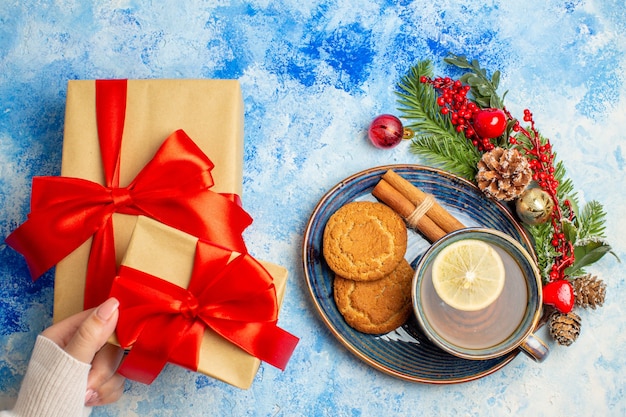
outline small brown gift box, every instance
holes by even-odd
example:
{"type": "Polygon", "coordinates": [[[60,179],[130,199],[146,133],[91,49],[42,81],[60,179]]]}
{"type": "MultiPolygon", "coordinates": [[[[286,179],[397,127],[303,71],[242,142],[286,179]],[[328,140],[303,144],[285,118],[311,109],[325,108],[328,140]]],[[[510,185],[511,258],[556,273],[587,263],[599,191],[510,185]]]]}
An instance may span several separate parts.
{"type": "MultiPolygon", "coordinates": [[[[176,284],[181,287],[187,288],[192,274],[197,238],[143,216],[139,216],[124,258],[122,264],[176,284]]],[[[208,328],[204,334],[197,371],[243,389],[250,388],[261,361],[215,333],[208,328]]],[[[278,302],[280,306],[284,295],[287,277],[287,270],[277,265],[261,261],[262,266],[273,276],[278,302]]]]}
{"type": "MultiPolygon", "coordinates": [[[[230,193],[241,195],[242,186],[243,142],[243,102],[239,83],[235,80],[128,80],[127,87],[126,114],[122,144],[120,167],[120,186],[127,186],[151,158],[167,137],[178,129],[183,129],[216,166],[211,172],[215,182],[211,190],[220,193],[230,193]]],[[[104,178],[96,121],[95,80],[80,80],[68,82],[61,176],[81,178],[103,184],[104,178]]],[[[57,321],[82,310],[83,306],[86,272],[91,243],[91,238],[56,265],[54,305],[54,320],[57,321]]],[[[114,214],[113,219],[117,263],[121,262],[136,221],[136,216],[114,214]]]]}

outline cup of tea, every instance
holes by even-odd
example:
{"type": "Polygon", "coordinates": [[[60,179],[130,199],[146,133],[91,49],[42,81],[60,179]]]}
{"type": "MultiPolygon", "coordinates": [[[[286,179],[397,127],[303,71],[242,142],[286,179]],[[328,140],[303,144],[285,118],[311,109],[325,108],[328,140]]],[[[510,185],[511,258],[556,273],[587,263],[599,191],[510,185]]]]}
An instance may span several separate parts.
{"type": "Polygon", "coordinates": [[[506,234],[496,230],[483,228],[466,228],[448,234],[432,244],[422,256],[417,264],[412,286],[412,300],[414,313],[423,332],[436,346],[449,353],[465,359],[483,360],[500,357],[519,348],[538,363],[547,357],[549,350],[545,343],[533,334],[542,313],[542,283],[540,274],[534,260],[521,244],[506,234]],[[459,277],[454,276],[455,263],[454,255],[459,256],[464,270],[459,277]],[[470,264],[483,262],[483,271],[474,273],[470,264]],[[465,292],[475,289],[475,298],[465,292]]]}

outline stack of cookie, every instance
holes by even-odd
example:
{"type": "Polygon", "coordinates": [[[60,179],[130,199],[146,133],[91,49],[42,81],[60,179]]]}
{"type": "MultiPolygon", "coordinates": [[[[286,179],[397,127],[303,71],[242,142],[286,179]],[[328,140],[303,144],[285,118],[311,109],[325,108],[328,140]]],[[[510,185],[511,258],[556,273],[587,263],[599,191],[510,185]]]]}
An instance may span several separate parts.
{"type": "Polygon", "coordinates": [[[407,245],[407,230],[404,220],[389,207],[379,202],[358,201],[346,204],[331,216],[325,228],[323,238],[323,255],[329,267],[335,273],[334,284],[334,298],[339,311],[350,326],[361,332],[371,334],[381,334],[389,332],[405,323],[411,312],[411,284],[414,271],[404,257],[407,245]]]}

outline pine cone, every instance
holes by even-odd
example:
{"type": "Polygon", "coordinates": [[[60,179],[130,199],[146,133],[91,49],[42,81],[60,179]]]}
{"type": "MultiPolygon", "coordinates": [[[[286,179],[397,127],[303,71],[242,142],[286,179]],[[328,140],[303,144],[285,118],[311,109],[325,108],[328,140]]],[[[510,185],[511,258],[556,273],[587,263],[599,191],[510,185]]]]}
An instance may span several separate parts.
{"type": "Polygon", "coordinates": [[[604,282],[591,274],[587,274],[587,275],[576,278],[571,281],[572,282],[576,298],[576,305],[585,308],[590,308],[594,309],[604,304],[606,286],[604,282]]]}
{"type": "Polygon", "coordinates": [[[498,147],[488,152],[484,153],[477,166],[479,171],[476,176],[476,180],[479,188],[488,196],[501,200],[510,201],[516,198],[526,189],[532,178],[532,172],[528,161],[525,157],[521,155],[517,149],[505,149],[498,147]]]}
{"type": "Polygon", "coordinates": [[[577,339],[580,333],[581,323],[581,319],[577,314],[572,311],[568,313],[564,314],[557,311],[550,316],[549,323],[549,331],[551,335],[560,345],[569,346],[577,339]]]}

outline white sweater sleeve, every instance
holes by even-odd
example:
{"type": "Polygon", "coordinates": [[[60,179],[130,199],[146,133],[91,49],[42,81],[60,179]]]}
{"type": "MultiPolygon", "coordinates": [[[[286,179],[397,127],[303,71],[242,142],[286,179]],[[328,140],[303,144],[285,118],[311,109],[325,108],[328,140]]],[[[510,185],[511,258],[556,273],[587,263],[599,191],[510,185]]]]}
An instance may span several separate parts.
{"type": "Polygon", "coordinates": [[[40,335],[37,339],[16,403],[12,411],[0,411],[0,417],[87,417],[91,412],[91,408],[84,405],[87,383],[87,378],[91,365],[83,363],[70,356],[52,341],[40,335]]]}

